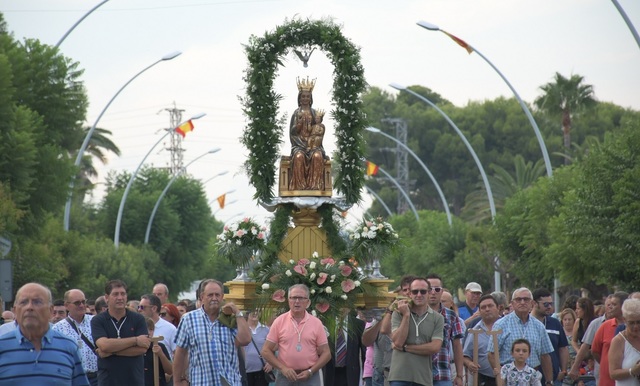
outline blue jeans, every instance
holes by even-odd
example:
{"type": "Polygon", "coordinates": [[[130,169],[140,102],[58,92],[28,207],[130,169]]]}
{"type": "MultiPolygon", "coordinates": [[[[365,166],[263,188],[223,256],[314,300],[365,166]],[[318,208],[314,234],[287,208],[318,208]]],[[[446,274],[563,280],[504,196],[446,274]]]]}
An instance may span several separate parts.
{"type": "Polygon", "coordinates": [[[384,376],[384,372],[380,371],[375,368],[374,367],[374,372],[372,378],[372,386],[384,386],[384,380],[385,382],[384,376]]]}
{"type": "Polygon", "coordinates": [[[433,382],[433,386],[453,386],[453,382],[450,380],[437,380],[439,381],[434,380],[433,382]]]}
{"type": "Polygon", "coordinates": [[[372,377],[365,377],[364,379],[363,377],[364,385],[365,386],[372,386],[372,377]]]}

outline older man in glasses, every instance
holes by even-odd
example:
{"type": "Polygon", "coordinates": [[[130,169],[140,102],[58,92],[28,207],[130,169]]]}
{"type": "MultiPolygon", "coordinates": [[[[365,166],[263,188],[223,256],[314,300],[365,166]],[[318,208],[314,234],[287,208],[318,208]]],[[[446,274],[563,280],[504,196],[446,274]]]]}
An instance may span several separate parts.
{"type": "Polygon", "coordinates": [[[95,346],[92,335],[91,324],[92,315],[86,315],[86,298],[84,292],[78,289],[70,289],[64,295],[64,304],[69,315],[64,319],[56,323],[52,328],[70,338],[77,343],[83,368],[91,385],[94,386],[98,384],[97,372],[98,370],[97,355],[95,352],[95,346]]]}
{"type": "Polygon", "coordinates": [[[442,305],[441,301],[443,290],[443,282],[441,277],[436,274],[431,274],[426,277],[430,285],[430,290],[427,299],[429,307],[435,311],[441,314],[444,319],[443,335],[444,343],[437,354],[432,357],[433,373],[433,382],[434,386],[463,386],[464,364],[462,345],[462,339],[464,336],[464,328],[458,317],[453,310],[447,308],[442,305]],[[454,369],[451,365],[452,353],[453,355],[454,369]]]}
{"type": "Polygon", "coordinates": [[[399,300],[397,309],[392,316],[392,336],[393,350],[389,379],[390,386],[399,386],[420,385],[431,386],[433,382],[432,366],[427,365],[431,360],[433,355],[439,353],[443,340],[444,320],[441,314],[431,309],[427,303],[427,299],[430,288],[429,282],[424,278],[417,278],[410,284],[410,300],[399,300]]]}
{"type": "Polygon", "coordinates": [[[528,340],[531,345],[531,352],[527,362],[529,366],[535,368],[541,365],[543,374],[546,380],[545,386],[553,386],[553,372],[550,354],[554,350],[545,328],[544,324],[530,315],[533,299],[533,295],[529,289],[523,287],[513,291],[512,302],[513,312],[496,321],[493,326],[493,330],[503,330],[498,337],[498,347],[494,347],[493,340],[490,341],[487,348],[489,361],[494,369],[494,375],[499,376],[501,366],[511,361],[511,348],[514,341],[523,338],[528,340]]]}

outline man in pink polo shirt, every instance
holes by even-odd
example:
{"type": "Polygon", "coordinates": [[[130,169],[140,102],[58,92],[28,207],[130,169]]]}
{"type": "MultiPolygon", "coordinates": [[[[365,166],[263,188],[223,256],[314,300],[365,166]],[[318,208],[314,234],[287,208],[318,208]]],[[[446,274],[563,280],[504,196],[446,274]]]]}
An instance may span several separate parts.
{"type": "Polygon", "coordinates": [[[310,303],[309,298],[309,288],[301,283],[290,287],[288,293],[288,299],[290,311],[277,317],[271,327],[261,351],[263,358],[275,368],[279,370],[276,381],[276,386],[286,386],[295,384],[297,386],[321,386],[321,380],[318,372],[331,359],[331,355],[325,330],[320,320],[310,314],[306,310],[310,303]],[[274,356],[278,349],[278,357],[274,356]]]}

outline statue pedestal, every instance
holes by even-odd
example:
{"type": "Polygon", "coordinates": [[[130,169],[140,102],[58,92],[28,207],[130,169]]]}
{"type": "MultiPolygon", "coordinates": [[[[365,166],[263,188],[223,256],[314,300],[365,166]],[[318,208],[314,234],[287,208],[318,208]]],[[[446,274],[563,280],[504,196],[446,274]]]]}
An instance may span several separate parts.
{"type": "Polygon", "coordinates": [[[370,285],[376,290],[368,294],[358,294],[355,305],[358,307],[365,307],[366,309],[385,308],[396,298],[396,294],[389,292],[388,286],[395,281],[387,279],[366,279],[365,282],[370,285]]]}
{"type": "Polygon", "coordinates": [[[225,295],[225,299],[234,303],[241,310],[250,310],[254,307],[255,301],[257,298],[256,290],[258,283],[251,281],[252,282],[244,281],[230,281],[223,284],[229,288],[229,293],[225,295]]]}

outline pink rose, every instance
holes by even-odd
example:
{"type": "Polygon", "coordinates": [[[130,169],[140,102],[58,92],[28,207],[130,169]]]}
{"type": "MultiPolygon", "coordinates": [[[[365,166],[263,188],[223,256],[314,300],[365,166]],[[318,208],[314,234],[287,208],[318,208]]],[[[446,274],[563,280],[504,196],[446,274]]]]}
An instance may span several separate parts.
{"type": "Polygon", "coordinates": [[[322,272],[318,274],[317,283],[319,285],[320,285],[324,284],[327,278],[328,278],[328,274],[323,272],[322,272]]]}
{"type": "Polygon", "coordinates": [[[335,264],[335,260],[333,258],[329,257],[321,260],[320,263],[323,265],[331,264],[331,265],[335,264]]]}
{"type": "Polygon", "coordinates": [[[285,291],[282,289],[278,289],[280,290],[275,291],[272,296],[272,300],[276,301],[281,303],[285,301],[285,291]]]}
{"type": "Polygon", "coordinates": [[[323,301],[316,304],[316,309],[322,313],[325,313],[330,307],[329,303],[323,301]]]}
{"type": "Polygon", "coordinates": [[[304,276],[306,276],[307,272],[306,268],[302,265],[297,265],[294,267],[294,271],[304,276]]]}
{"type": "Polygon", "coordinates": [[[347,279],[341,283],[341,287],[343,291],[343,292],[347,293],[351,291],[355,288],[355,284],[353,280],[349,279],[347,279]]]}
{"type": "Polygon", "coordinates": [[[259,232],[257,236],[257,238],[262,240],[263,239],[265,238],[265,233],[263,232],[259,232]]]}
{"type": "Polygon", "coordinates": [[[244,223],[248,223],[250,220],[250,218],[249,217],[245,217],[243,220],[244,223]]]}
{"type": "Polygon", "coordinates": [[[223,228],[224,231],[228,231],[229,229],[229,228],[226,224],[223,228]]]}
{"type": "Polygon", "coordinates": [[[236,237],[242,237],[245,233],[245,231],[241,229],[236,232],[236,237]]]}
{"type": "Polygon", "coordinates": [[[352,273],[352,269],[351,266],[345,264],[340,267],[341,273],[342,275],[346,277],[350,275],[352,273]]]}
{"type": "Polygon", "coordinates": [[[306,259],[301,259],[298,261],[298,265],[300,265],[304,266],[309,264],[310,262],[310,260],[306,259]]]}

